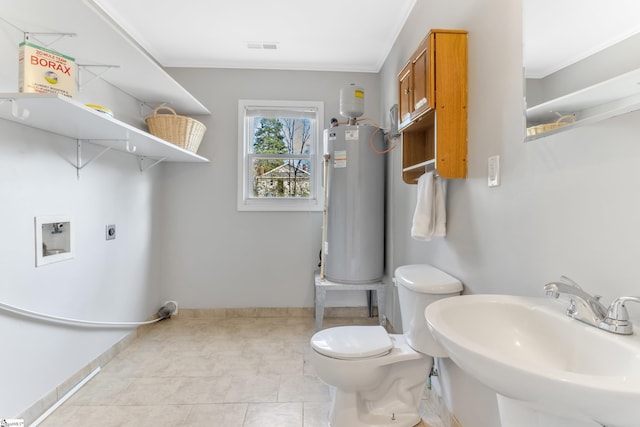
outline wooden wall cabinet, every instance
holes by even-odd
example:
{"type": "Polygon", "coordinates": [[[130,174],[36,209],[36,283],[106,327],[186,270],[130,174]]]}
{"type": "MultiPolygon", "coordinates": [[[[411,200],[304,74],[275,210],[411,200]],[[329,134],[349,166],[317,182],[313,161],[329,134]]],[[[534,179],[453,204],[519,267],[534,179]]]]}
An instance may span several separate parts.
{"type": "Polygon", "coordinates": [[[402,155],[403,179],[406,183],[415,184],[420,176],[427,170],[435,170],[442,178],[466,178],[467,167],[467,32],[459,30],[431,30],[427,36],[420,44],[398,76],[399,102],[399,129],[402,133],[402,155]]]}

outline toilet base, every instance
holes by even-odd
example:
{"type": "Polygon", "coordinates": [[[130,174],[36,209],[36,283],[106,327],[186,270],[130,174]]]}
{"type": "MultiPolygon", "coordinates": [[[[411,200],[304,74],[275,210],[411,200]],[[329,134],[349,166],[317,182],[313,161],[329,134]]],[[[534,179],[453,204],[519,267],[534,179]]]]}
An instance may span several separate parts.
{"type": "Polygon", "coordinates": [[[362,411],[362,408],[358,408],[359,402],[355,393],[346,393],[336,390],[333,402],[329,416],[329,423],[330,427],[412,427],[420,423],[421,418],[418,412],[407,408],[402,409],[398,412],[381,410],[373,412],[362,411]],[[356,414],[360,414],[359,418],[356,414]]]}
{"type": "Polygon", "coordinates": [[[425,356],[415,360],[396,364],[391,367],[393,371],[403,372],[404,375],[389,375],[382,384],[372,390],[366,391],[349,392],[334,388],[333,399],[329,416],[330,427],[412,427],[420,423],[419,406],[426,385],[426,381],[433,359],[425,356]]]}

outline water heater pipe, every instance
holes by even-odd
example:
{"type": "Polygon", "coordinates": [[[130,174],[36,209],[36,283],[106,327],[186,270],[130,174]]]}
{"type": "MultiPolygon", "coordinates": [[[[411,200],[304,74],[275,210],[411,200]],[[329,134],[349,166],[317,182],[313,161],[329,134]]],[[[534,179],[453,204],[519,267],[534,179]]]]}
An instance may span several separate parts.
{"type": "Polygon", "coordinates": [[[322,234],[321,245],[321,257],[320,280],[324,280],[325,254],[325,249],[327,221],[328,191],[328,174],[329,166],[330,154],[324,154],[324,191],[323,214],[322,234]]]}

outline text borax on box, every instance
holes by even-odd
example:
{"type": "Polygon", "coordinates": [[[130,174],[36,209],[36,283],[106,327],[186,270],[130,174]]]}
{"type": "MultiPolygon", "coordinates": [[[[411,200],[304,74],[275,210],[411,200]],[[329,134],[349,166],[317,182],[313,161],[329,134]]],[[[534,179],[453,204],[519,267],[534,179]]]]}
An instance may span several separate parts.
{"type": "Polygon", "coordinates": [[[73,97],[75,89],[75,76],[76,70],[75,63],[75,59],[61,54],[57,52],[26,42],[22,42],[19,46],[19,92],[54,93],[60,94],[69,97],[73,97]]]}

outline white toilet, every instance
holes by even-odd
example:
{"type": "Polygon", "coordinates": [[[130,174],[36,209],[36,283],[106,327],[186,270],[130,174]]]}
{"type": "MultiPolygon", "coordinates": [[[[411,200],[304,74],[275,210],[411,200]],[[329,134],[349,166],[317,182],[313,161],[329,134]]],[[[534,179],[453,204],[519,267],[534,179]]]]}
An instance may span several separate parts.
{"type": "Polygon", "coordinates": [[[446,353],[434,340],[427,327],[424,311],[431,302],[460,294],[463,288],[460,281],[430,265],[418,264],[398,267],[395,272],[395,280],[398,288],[399,302],[404,334],[388,334],[382,326],[345,326],[330,328],[317,332],[311,339],[312,363],[320,379],[335,388],[330,414],[330,427],[412,427],[420,422],[419,405],[433,361],[433,357],[446,357],[446,353]]]}

